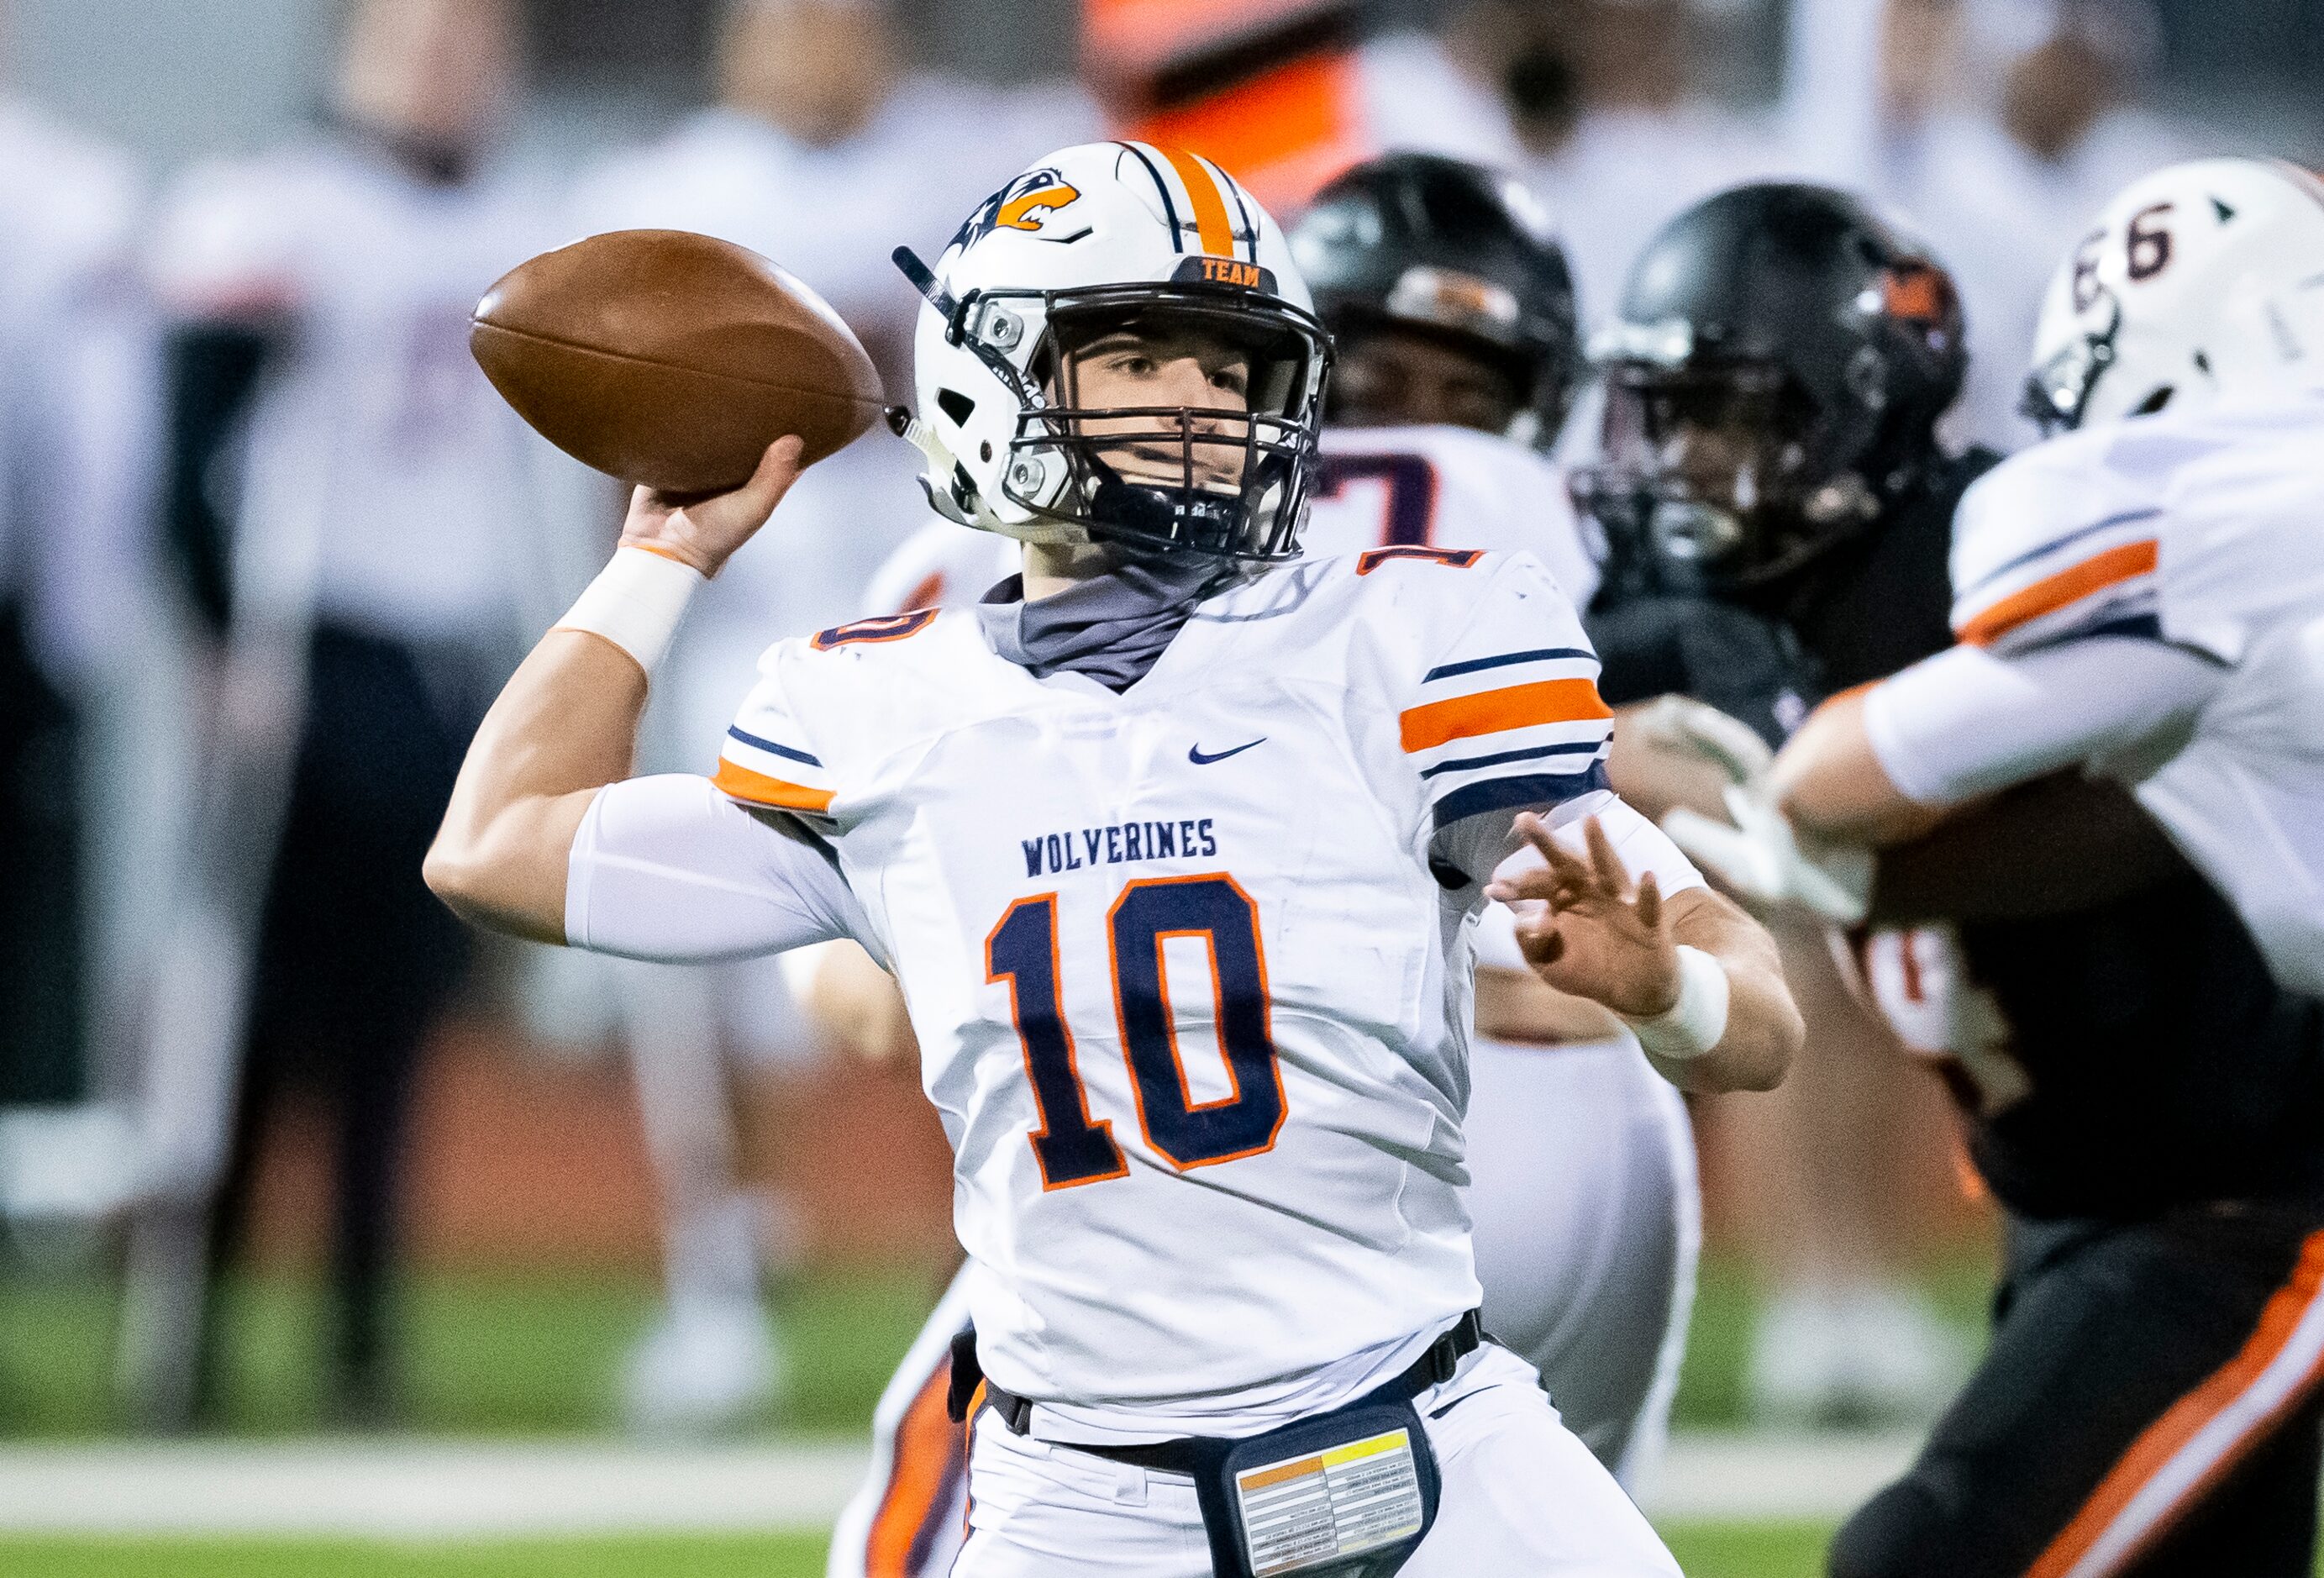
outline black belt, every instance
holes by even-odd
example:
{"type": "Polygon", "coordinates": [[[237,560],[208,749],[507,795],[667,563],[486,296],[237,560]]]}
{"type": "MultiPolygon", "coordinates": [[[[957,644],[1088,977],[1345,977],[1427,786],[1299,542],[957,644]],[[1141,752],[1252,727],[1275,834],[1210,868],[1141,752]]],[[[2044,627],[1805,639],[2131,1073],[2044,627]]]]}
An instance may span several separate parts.
{"type": "MultiPolygon", "coordinates": [[[[1454,1325],[1441,1335],[1404,1371],[1349,1407],[1388,1402],[1406,1402],[1428,1388],[1451,1380],[1461,1359],[1479,1348],[1484,1337],[1478,1311],[1465,1313],[1454,1325]]],[[[1153,1471],[1188,1473],[1216,1456],[1223,1444],[1209,1438],[1187,1437],[1154,1443],[1116,1445],[1075,1442],[1053,1443],[1112,1461],[1153,1471]]],[[[985,1380],[985,1400],[1012,1434],[1025,1435],[1034,1403],[985,1380]]],[[[954,1352],[957,1371],[962,1344],[955,1343],[954,1352]]]]}

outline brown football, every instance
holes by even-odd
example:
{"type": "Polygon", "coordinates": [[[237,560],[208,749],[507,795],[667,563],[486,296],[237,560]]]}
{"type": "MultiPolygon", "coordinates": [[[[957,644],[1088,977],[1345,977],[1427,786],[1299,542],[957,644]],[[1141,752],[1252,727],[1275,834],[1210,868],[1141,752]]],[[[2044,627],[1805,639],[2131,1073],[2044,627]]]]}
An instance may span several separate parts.
{"type": "Polygon", "coordinates": [[[725,492],[748,479],[768,444],[789,433],[803,438],[807,464],[824,458],[859,437],[882,411],[881,379],[855,335],[808,286],[759,254],[729,242],[683,231],[634,230],[599,234],[529,260],[497,281],[473,313],[471,351],[493,386],[532,427],[569,456],[624,480],[674,493],[725,492]]]}

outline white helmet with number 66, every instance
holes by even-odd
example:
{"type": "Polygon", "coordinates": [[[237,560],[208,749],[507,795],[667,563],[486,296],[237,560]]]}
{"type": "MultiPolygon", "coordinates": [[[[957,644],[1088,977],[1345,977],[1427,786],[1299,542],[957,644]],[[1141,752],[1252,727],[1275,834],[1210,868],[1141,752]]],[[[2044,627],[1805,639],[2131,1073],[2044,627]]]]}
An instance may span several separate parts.
{"type": "Polygon", "coordinates": [[[2024,409],[2048,432],[2264,390],[2292,378],[2324,376],[2324,181],[2289,163],[2264,159],[2215,158],[2175,164],[2135,180],[2115,198],[2051,281],[2037,328],[2024,409]]]}
{"type": "Polygon", "coordinates": [[[1276,223],[1234,180],[1209,161],[1178,150],[1122,141],[1064,149],[1027,169],[969,216],[932,269],[905,248],[895,259],[926,300],[914,350],[918,415],[901,429],[927,457],[923,483],[937,512],[961,523],[1035,542],[1111,541],[1148,553],[1190,552],[1246,561],[1292,557],[1311,480],[1330,344],[1276,223]],[[1076,362],[1086,348],[1121,340],[1204,346],[1233,363],[1237,398],[1226,408],[1091,406],[1076,397],[1076,362]]]}

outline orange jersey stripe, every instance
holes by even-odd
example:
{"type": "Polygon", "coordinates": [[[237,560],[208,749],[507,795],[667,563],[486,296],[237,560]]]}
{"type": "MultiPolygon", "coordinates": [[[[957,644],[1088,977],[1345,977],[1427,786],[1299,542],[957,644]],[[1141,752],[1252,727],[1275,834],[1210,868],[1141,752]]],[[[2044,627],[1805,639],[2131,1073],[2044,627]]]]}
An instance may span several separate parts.
{"type": "Polygon", "coordinates": [[[1229,257],[1234,256],[1234,236],[1219,180],[1197,157],[1174,143],[1158,146],[1188,190],[1196,221],[1200,245],[1206,254],[1229,257]]]}
{"type": "MultiPolygon", "coordinates": [[[[2270,1297],[2250,1338],[2235,1357],[2182,1398],[2142,1433],[2067,1526],[2028,1569],[2027,1578],[2063,1578],[2106,1533],[2142,1488],[2170,1463],[2206,1426],[2255,1382],[2282,1352],[2324,1284],[2324,1231],[2307,1238],[2292,1278],[2270,1297]]],[[[2228,1465],[2223,1463],[2209,1474],[2145,1536],[2150,1542],[2228,1465]]],[[[2265,1433],[2255,1428],[2230,1455],[2230,1463],[2265,1433]]],[[[2292,1400],[2297,1402],[2302,1389],[2294,1390],[2292,1400]]]]}
{"type": "Polygon", "coordinates": [[[2153,571],[2158,565],[2158,544],[2151,540],[2123,544],[2098,554],[1993,604],[1962,626],[1959,638],[1965,643],[1984,644],[2028,622],[2064,607],[2109,586],[2153,571]]]}
{"type": "Polygon", "coordinates": [[[811,789],[763,775],[723,759],[713,780],[715,786],[731,797],[766,807],[815,812],[826,812],[835,797],[834,791],[811,789]]]}
{"type": "Polygon", "coordinates": [[[912,1578],[912,1549],[952,1484],[962,1436],[945,1410],[951,1371],[949,1362],[938,1366],[916,1396],[897,1429],[889,1481],[869,1533],[865,1564],[866,1578],[912,1578]]]}
{"type": "Polygon", "coordinates": [[[1408,709],[1400,715],[1401,742],[1405,752],[1425,751],[1459,739],[1547,724],[1610,718],[1612,713],[1597,693],[1593,680],[1577,678],[1548,680],[1447,699],[1408,709]]]}

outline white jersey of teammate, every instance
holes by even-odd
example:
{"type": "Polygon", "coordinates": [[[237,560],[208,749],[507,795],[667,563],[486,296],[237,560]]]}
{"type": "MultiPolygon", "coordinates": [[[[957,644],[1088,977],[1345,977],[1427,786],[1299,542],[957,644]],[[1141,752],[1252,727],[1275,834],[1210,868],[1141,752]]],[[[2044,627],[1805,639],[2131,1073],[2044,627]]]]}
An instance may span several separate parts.
{"type": "Polygon", "coordinates": [[[2126,782],[2192,862],[2236,905],[2283,986],[2324,996],[2324,390],[2099,423],[2024,451],[1978,481],[1964,498],[1955,530],[1953,627],[1964,644],[1884,683],[1867,699],[1866,729],[1897,789],[1918,800],[1960,799],[2078,761],[2126,782]]]}
{"type": "Polygon", "coordinates": [[[399,638],[514,645],[556,611],[520,609],[514,587],[540,582],[543,484],[558,462],[489,386],[468,352],[468,318],[479,297],[507,269],[562,239],[549,187],[510,170],[448,185],[424,181],[378,146],[335,135],[191,171],[165,201],[152,263],[165,307],[184,318],[284,321],[296,328],[259,392],[250,420],[237,542],[241,593],[311,601],[315,615],[399,638]]]}
{"type": "Polygon", "coordinates": [[[1282,568],[1206,600],[1145,678],[1120,696],[1076,674],[1039,680],[992,651],[974,608],[881,617],[776,646],[724,746],[718,785],[739,801],[791,811],[829,838],[877,953],[894,962],[923,1051],[923,1083],[955,1148],[956,1212],[982,1361],[996,1384],[1034,1400],[1033,1434],[1093,1440],[1254,1433],[1342,1403],[1399,1368],[1479,1297],[1462,1194],[1469,934],[1477,890],[1448,891],[1430,868],[1478,864],[1521,805],[1570,817],[1602,805],[1608,712],[1594,692],[1596,665],[1569,602],[1532,557],[1407,546],[1282,568]]]}

